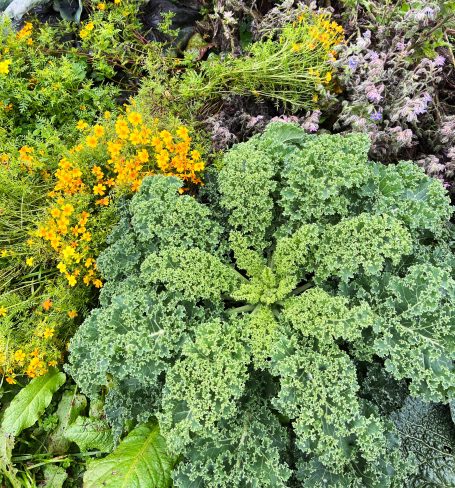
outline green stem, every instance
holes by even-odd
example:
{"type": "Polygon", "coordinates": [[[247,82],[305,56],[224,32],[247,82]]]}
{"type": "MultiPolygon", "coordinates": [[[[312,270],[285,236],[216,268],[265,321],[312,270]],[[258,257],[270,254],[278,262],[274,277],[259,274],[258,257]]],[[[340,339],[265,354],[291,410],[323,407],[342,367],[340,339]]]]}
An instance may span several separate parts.
{"type": "Polygon", "coordinates": [[[293,290],[292,294],[294,295],[298,295],[305,291],[306,290],[312,287],[314,284],[313,282],[309,282],[293,290]]]}
{"type": "Polygon", "coordinates": [[[230,309],[226,312],[229,314],[235,314],[240,313],[253,311],[256,307],[258,305],[249,304],[241,306],[231,309],[230,309]]]}

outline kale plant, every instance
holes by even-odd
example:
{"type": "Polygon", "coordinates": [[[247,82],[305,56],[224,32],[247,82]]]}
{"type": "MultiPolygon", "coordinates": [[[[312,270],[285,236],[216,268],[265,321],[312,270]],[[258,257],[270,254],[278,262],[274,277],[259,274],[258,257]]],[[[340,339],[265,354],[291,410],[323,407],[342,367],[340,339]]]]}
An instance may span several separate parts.
{"type": "Polygon", "coordinates": [[[441,182],[428,176],[410,161],[389,166],[368,162],[369,140],[365,135],[308,135],[292,124],[273,123],[261,134],[233,147],[224,157],[223,165],[204,203],[179,192],[182,183],[173,177],[146,177],[97,263],[106,280],[99,306],[83,324],[71,342],[69,371],[85,394],[94,397],[106,391],[106,415],[119,434],[128,424],[157,416],[171,452],[180,456],[172,477],[176,487],[376,487],[403,486],[411,464],[402,456],[394,425],[370,396],[362,394],[360,375],[369,365],[408,385],[411,394],[426,401],[447,402],[455,394],[454,355],[455,286],[448,220],[453,212],[441,182]]]}

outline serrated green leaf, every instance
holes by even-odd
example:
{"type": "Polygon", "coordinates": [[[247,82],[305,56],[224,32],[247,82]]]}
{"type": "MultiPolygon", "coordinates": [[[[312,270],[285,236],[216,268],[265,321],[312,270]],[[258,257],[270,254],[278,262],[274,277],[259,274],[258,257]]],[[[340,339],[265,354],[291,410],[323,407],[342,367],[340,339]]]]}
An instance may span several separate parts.
{"type": "Polygon", "coordinates": [[[51,402],[53,394],[65,383],[66,375],[53,368],[45,375],[34,379],[24,388],[19,392],[5,411],[1,427],[6,435],[16,436],[25,429],[33,425],[51,402]]]}
{"type": "Polygon", "coordinates": [[[157,424],[143,424],[134,429],[120,444],[115,451],[103,459],[94,462],[89,465],[84,477],[84,488],[98,488],[105,485],[111,488],[166,488],[171,486],[171,472],[174,462],[172,458],[167,454],[165,440],[161,435],[157,424]]]}
{"type": "Polygon", "coordinates": [[[78,445],[79,449],[83,452],[89,449],[97,449],[104,452],[110,452],[113,448],[113,437],[111,428],[106,421],[100,419],[96,419],[85,417],[78,417],[74,423],[69,426],[63,436],[70,441],[74,442],[78,445]]]}

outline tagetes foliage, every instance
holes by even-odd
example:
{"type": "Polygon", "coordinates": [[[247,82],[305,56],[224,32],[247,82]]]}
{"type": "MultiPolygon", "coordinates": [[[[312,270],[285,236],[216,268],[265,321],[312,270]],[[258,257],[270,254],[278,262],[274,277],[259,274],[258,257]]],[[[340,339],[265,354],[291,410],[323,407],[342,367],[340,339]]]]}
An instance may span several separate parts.
{"type": "Polygon", "coordinates": [[[69,286],[73,287],[79,282],[101,288],[102,282],[97,272],[96,259],[105,242],[106,228],[100,227],[100,214],[117,204],[114,200],[121,196],[137,192],[144,177],[158,173],[175,176],[185,182],[185,190],[202,183],[200,176],[205,168],[201,153],[193,147],[188,128],[181,126],[172,131],[160,130],[158,118],[148,124],[132,105],[128,105],[124,113],[111,120],[111,114],[105,113],[106,123],[90,126],[82,120],[77,124],[83,136],[80,143],[71,149],[68,154],[60,160],[55,175],[56,183],[49,195],[52,199],[48,219],[38,228],[36,235],[48,242],[58,256],[58,269],[66,278],[69,286]]]}
{"type": "Polygon", "coordinates": [[[359,396],[358,364],[376,363],[398,379],[407,378],[412,393],[427,400],[448,401],[454,394],[454,283],[448,245],[448,220],[453,210],[440,182],[427,177],[420,168],[407,161],[388,167],[368,161],[369,139],[361,135],[335,135],[309,136],[296,126],[278,123],[269,125],[265,133],[236,146],[227,153],[217,179],[218,196],[212,187],[210,203],[202,204],[190,196],[178,194],[183,182],[162,175],[146,178],[110,239],[110,245],[97,262],[107,282],[101,293],[101,304],[80,327],[70,344],[70,372],[83,391],[92,396],[106,390],[106,414],[118,433],[126,420],[144,420],[156,414],[171,451],[182,456],[173,476],[175,486],[237,487],[250,486],[287,487],[291,476],[297,476],[305,486],[401,486],[408,464],[401,456],[390,423],[374,404],[359,396]]]}

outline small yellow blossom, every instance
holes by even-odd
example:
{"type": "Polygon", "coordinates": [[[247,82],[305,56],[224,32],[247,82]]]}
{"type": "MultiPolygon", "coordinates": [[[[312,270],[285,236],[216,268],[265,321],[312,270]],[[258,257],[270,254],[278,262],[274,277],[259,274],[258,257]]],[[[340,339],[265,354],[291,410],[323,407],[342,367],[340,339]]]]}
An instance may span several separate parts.
{"type": "Polygon", "coordinates": [[[97,125],[94,126],[93,131],[95,136],[98,137],[98,138],[103,136],[104,132],[104,128],[102,126],[97,124],[97,125]]]}
{"type": "Polygon", "coordinates": [[[17,383],[13,376],[7,376],[6,379],[7,383],[12,385],[17,383]]]}
{"type": "Polygon", "coordinates": [[[69,284],[72,288],[73,287],[76,285],[77,281],[76,277],[73,275],[67,274],[66,276],[69,284]]]}
{"type": "Polygon", "coordinates": [[[81,131],[82,131],[88,128],[88,123],[83,120],[79,120],[76,125],[76,128],[81,131]]]}
{"type": "Polygon", "coordinates": [[[4,306],[0,306],[0,317],[2,317],[6,316],[7,312],[7,310],[4,306]]]}
{"type": "Polygon", "coordinates": [[[135,126],[141,124],[142,122],[142,116],[137,112],[133,112],[135,111],[128,113],[128,120],[131,124],[135,126]]]}
{"type": "Polygon", "coordinates": [[[72,319],[76,318],[78,315],[78,314],[76,310],[70,310],[68,313],[68,317],[72,319]]]}
{"type": "Polygon", "coordinates": [[[8,60],[0,61],[0,74],[8,74],[9,72],[9,67],[12,62],[11,60],[7,59],[8,60]]]}
{"type": "Polygon", "coordinates": [[[106,8],[106,4],[101,2],[97,4],[97,8],[102,11],[104,11],[106,8]]]}
{"type": "Polygon", "coordinates": [[[21,348],[14,353],[14,360],[18,362],[19,363],[23,363],[26,357],[26,355],[22,350],[21,348]]]}
{"type": "Polygon", "coordinates": [[[53,360],[52,360],[48,362],[48,365],[52,367],[58,366],[57,365],[57,361],[53,360]]]}
{"type": "Polygon", "coordinates": [[[106,186],[100,183],[93,187],[93,191],[94,195],[98,195],[102,196],[104,195],[106,190],[106,186]]]}
{"type": "Polygon", "coordinates": [[[44,338],[47,339],[52,338],[54,335],[54,329],[49,327],[46,327],[43,334],[44,338]]]}
{"type": "Polygon", "coordinates": [[[94,136],[92,135],[90,135],[86,137],[86,142],[87,146],[92,147],[90,148],[94,148],[96,147],[98,143],[98,139],[94,136]]]}
{"type": "Polygon", "coordinates": [[[33,266],[34,262],[34,257],[29,257],[27,258],[26,259],[26,265],[29,266],[33,266]]]}

